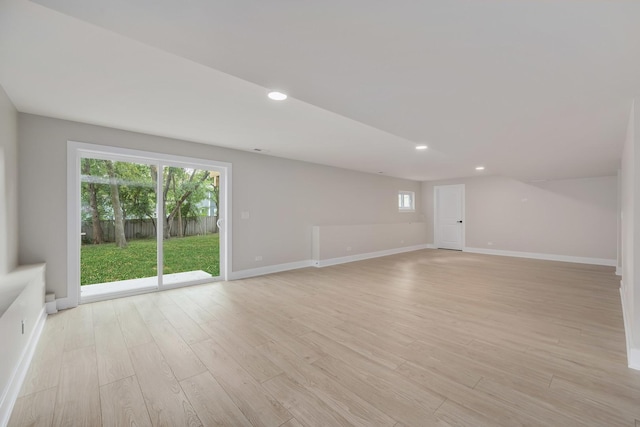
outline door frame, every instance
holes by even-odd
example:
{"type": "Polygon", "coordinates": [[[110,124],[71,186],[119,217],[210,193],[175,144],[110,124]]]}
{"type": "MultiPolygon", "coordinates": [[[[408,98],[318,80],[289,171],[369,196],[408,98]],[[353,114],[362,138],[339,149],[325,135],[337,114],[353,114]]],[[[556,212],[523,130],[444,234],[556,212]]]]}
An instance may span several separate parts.
{"type": "Polygon", "coordinates": [[[462,202],[461,205],[462,226],[461,239],[461,251],[465,251],[465,236],[466,224],[465,193],[465,184],[452,184],[450,185],[439,185],[433,187],[433,204],[434,208],[433,212],[434,224],[434,247],[438,250],[440,242],[438,206],[438,189],[448,187],[457,187],[461,189],[462,202]]]}
{"type": "MultiPolygon", "coordinates": [[[[220,237],[219,243],[220,247],[220,280],[226,280],[230,277],[232,262],[232,217],[231,213],[232,199],[231,191],[232,187],[232,167],[231,163],[137,150],[72,141],[67,141],[67,298],[59,308],[65,308],[74,307],[81,303],[80,268],[80,260],[81,242],[79,237],[81,232],[81,218],[80,214],[81,206],[81,182],[80,178],[81,166],[81,159],[85,157],[100,158],[118,161],[154,163],[158,163],[164,166],[197,167],[219,171],[221,176],[220,182],[218,216],[221,220],[219,229],[220,237]]],[[[158,274],[159,280],[157,289],[132,291],[130,295],[204,283],[210,279],[167,286],[162,286],[162,276],[158,274]]],[[[158,264],[162,262],[163,251],[161,245],[158,245],[158,264]]],[[[157,233],[159,244],[162,237],[162,233],[157,233]]],[[[117,297],[126,296],[128,293],[118,293],[117,297]]],[[[160,179],[157,185],[161,185],[160,179]]]]}

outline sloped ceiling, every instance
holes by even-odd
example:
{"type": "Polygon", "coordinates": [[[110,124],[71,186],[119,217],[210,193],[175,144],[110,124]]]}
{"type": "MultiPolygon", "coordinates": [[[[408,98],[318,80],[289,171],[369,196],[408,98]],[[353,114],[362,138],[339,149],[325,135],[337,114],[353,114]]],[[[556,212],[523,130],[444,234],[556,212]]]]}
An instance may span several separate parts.
{"type": "Polygon", "coordinates": [[[506,175],[524,179],[556,179],[616,174],[631,102],[640,90],[640,3],[632,1],[488,1],[466,0],[384,1],[380,0],[322,1],[265,0],[190,1],[4,0],[0,6],[0,83],[21,111],[139,131],[246,150],[263,149],[267,154],[418,180],[476,175],[475,166],[486,165],[484,173],[506,175]],[[272,87],[290,94],[289,100],[277,104],[264,96],[272,87]],[[428,151],[415,152],[415,144],[427,143],[428,151]]]}

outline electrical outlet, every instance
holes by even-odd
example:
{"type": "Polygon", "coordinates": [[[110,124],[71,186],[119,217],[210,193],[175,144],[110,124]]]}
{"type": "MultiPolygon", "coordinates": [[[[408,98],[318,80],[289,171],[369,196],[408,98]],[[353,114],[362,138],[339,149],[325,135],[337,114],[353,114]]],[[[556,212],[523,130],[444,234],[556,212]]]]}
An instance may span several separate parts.
{"type": "Polygon", "coordinates": [[[487,244],[488,246],[492,246],[493,244],[492,240],[491,242],[490,240],[487,244]]]}
{"type": "Polygon", "coordinates": [[[350,247],[349,245],[347,248],[346,246],[346,251],[351,251],[352,249],[351,245],[350,247]]]}
{"type": "Polygon", "coordinates": [[[262,259],[262,256],[256,256],[255,259],[255,261],[262,261],[263,257],[262,259]]]}

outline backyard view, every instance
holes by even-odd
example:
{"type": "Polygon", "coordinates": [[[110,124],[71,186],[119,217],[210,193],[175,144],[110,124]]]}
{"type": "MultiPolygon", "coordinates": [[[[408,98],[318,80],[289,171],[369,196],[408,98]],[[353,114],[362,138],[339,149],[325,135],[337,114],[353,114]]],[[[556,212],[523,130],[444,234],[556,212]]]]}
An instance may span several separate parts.
{"type": "Polygon", "coordinates": [[[195,271],[200,271],[215,276],[219,275],[219,240],[216,222],[219,190],[219,174],[211,171],[176,167],[164,167],[160,172],[156,165],[84,158],[81,165],[82,229],[81,270],[81,285],[104,283],[157,276],[157,232],[162,233],[164,259],[163,275],[195,271]],[[161,186],[161,195],[155,194],[159,179],[161,186]]]}
{"type": "MultiPolygon", "coordinates": [[[[132,240],[124,251],[113,244],[91,245],[83,245],[82,249],[81,270],[81,284],[83,285],[124,280],[123,276],[129,279],[136,278],[152,277],[157,275],[156,254],[156,241],[149,239],[132,240]]],[[[164,274],[197,270],[203,270],[215,277],[219,274],[218,234],[211,234],[204,236],[195,236],[180,238],[173,238],[165,243],[165,249],[170,248],[175,255],[172,265],[177,266],[176,272],[165,266],[164,274]]]]}

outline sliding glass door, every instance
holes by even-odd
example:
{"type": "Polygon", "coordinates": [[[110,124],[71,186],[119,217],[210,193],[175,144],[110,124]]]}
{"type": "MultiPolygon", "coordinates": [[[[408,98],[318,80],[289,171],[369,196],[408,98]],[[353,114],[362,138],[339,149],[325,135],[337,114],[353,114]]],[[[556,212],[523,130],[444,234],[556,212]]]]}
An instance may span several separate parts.
{"type": "Polygon", "coordinates": [[[157,255],[158,249],[156,208],[157,200],[156,186],[153,181],[152,172],[155,166],[147,163],[137,162],[116,161],[109,159],[82,157],[81,162],[80,178],[81,222],[80,283],[87,295],[94,295],[126,291],[134,289],[141,290],[157,287],[157,255]]]}
{"type": "Polygon", "coordinates": [[[162,244],[163,264],[162,268],[163,274],[162,283],[166,286],[220,276],[220,264],[218,218],[220,172],[192,167],[163,167],[163,190],[164,199],[160,210],[164,219],[162,244]]]}
{"type": "Polygon", "coordinates": [[[102,151],[87,144],[73,143],[75,151],[76,181],[69,186],[76,189],[74,196],[77,208],[73,229],[78,230],[79,236],[77,248],[70,244],[70,255],[77,259],[77,270],[70,270],[70,280],[77,274],[80,301],[84,302],[222,279],[225,272],[226,229],[223,221],[227,194],[226,179],[230,166],[179,157],[163,156],[153,159],[153,154],[131,155],[128,150],[102,151]]]}

